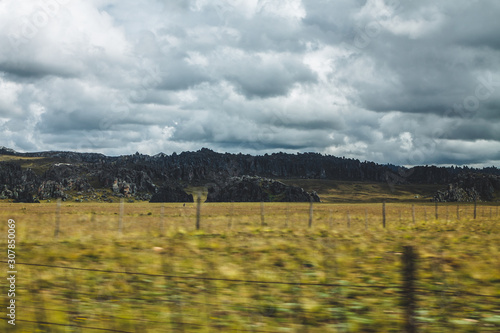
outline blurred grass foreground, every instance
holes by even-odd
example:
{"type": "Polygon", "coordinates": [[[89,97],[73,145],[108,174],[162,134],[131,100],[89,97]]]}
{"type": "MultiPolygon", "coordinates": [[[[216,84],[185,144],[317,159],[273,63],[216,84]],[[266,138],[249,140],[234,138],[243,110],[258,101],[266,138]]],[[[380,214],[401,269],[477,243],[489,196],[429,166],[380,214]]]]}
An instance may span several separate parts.
{"type": "MultiPolygon", "coordinates": [[[[7,249],[7,219],[16,220],[16,326],[10,325],[5,314],[0,322],[0,332],[398,332],[414,330],[420,332],[500,332],[500,219],[497,206],[478,205],[475,220],[472,205],[441,204],[436,215],[434,204],[386,204],[386,227],[383,227],[382,204],[315,204],[312,210],[309,204],[265,203],[203,204],[201,208],[200,229],[196,229],[196,205],[133,203],[120,208],[120,204],[87,204],[63,203],[59,209],[55,203],[33,204],[0,203],[2,248],[7,249]],[[405,276],[404,250],[410,247],[414,252],[414,285],[408,286],[405,276]],[[408,316],[412,316],[413,328],[408,326],[408,316]],[[408,297],[415,297],[413,304],[408,305],[408,297]]],[[[7,286],[5,282],[2,297],[7,307],[7,286]]],[[[7,255],[1,259],[7,275],[7,255]]]]}

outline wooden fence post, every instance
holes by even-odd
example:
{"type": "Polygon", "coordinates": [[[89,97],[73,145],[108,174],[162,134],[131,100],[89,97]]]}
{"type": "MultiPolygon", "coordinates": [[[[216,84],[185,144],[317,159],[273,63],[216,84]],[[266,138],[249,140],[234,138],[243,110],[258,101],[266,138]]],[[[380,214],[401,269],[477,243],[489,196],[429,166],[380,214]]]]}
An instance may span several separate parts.
{"type": "Polygon", "coordinates": [[[329,213],[329,229],[331,230],[333,227],[333,212],[330,208],[329,213]]]}
{"type": "Polygon", "coordinates": [[[427,211],[425,205],[424,207],[424,219],[426,223],[427,221],[427,211]]]}
{"type": "Polygon", "coordinates": [[[287,201],[286,209],[286,213],[285,228],[288,228],[289,222],[289,213],[290,215],[289,208],[289,204],[287,201]]]}
{"type": "Polygon", "coordinates": [[[165,208],[164,204],[162,204],[160,210],[160,236],[164,236],[165,229],[164,224],[164,216],[165,208]]]}
{"type": "Polygon", "coordinates": [[[348,209],[347,214],[347,225],[349,229],[351,226],[351,221],[350,212],[348,209]]]}
{"type": "Polygon", "coordinates": [[[312,226],[313,218],[313,203],[312,198],[310,198],[309,215],[309,228],[313,227],[312,226]]]}
{"type": "Polygon", "coordinates": [[[196,230],[198,230],[200,229],[201,207],[201,194],[202,193],[198,192],[197,197],[197,202],[196,219],[196,230]]]}
{"type": "Polygon", "coordinates": [[[457,207],[457,220],[460,220],[460,208],[458,204],[457,207]]]}
{"type": "Polygon", "coordinates": [[[365,209],[365,230],[369,229],[368,228],[368,211],[369,210],[365,209]]]}
{"type": "Polygon", "coordinates": [[[61,198],[59,198],[57,199],[56,208],[56,219],[55,224],[54,237],[58,237],[60,230],[60,218],[61,202],[61,198]]]}
{"type": "Polygon", "coordinates": [[[231,229],[232,227],[232,223],[233,215],[234,205],[233,201],[231,201],[230,206],[229,212],[229,216],[228,229],[231,229]]]}
{"type": "Polygon", "coordinates": [[[474,203],[474,219],[476,219],[477,215],[477,201],[475,198],[474,203]]]}
{"type": "Polygon", "coordinates": [[[412,208],[412,221],[414,225],[416,223],[415,214],[415,206],[413,203],[412,208]]]}
{"type": "Polygon", "coordinates": [[[435,205],[435,219],[438,220],[438,203],[436,200],[435,205]]]}
{"type": "Polygon", "coordinates": [[[265,218],[264,203],[265,202],[261,201],[260,206],[261,222],[261,226],[264,227],[265,225],[265,218]]]}
{"type": "Polygon", "coordinates": [[[404,332],[409,333],[413,333],[417,332],[416,313],[416,297],[415,292],[416,270],[416,264],[417,254],[413,247],[414,246],[403,246],[402,267],[403,286],[402,299],[402,305],[404,309],[404,332]]]}
{"type": "Polygon", "coordinates": [[[120,199],[119,213],[119,217],[118,230],[120,234],[123,232],[123,224],[124,206],[124,198],[120,199]]]}
{"type": "Polygon", "coordinates": [[[384,199],[383,204],[382,210],[383,220],[383,228],[386,228],[386,203],[384,199]]]}

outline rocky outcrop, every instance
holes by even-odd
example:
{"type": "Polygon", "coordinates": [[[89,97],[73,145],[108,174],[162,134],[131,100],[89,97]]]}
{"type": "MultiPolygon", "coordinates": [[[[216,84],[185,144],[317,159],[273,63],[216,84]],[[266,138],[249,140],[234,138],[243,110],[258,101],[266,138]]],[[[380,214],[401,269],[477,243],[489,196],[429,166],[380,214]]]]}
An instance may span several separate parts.
{"type": "Polygon", "coordinates": [[[33,195],[30,191],[26,190],[25,190],[21,192],[20,192],[15,200],[15,202],[22,203],[39,203],[39,200],[33,197],[33,195]]]}
{"type": "Polygon", "coordinates": [[[114,194],[121,194],[127,197],[147,193],[154,193],[157,191],[157,187],[154,183],[149,175],[145,171],[141,171],[119,167],[121,168],[105,167],[95,172],[96,177],[101,185],[106,188],[110,188],[114,194]]]}
{"type": "MultiPolygon", "coordinates": [[[[466,167],[452,167],[420,166],[409,169],[392,165],[383,165],[359,160],[312,153],[300,153],[294,154],[278,153],[256,156],[241,154],[218,153],[205,148],[195,152],[167,155],[162,153],[152,156],[137,153],[132,155],[113,157],[92,153],[56,152],[20,153],[4,147],[0,147],[0,155],[10,158],[17,157],[17,162],[0,162],[0,199],[17,199],[21,192],[28,191],[43,199],[69,197],[76,194],[79,199],[95,200],[97,188],[103,190],[106,195],[141,200],[150,199],[160,186],[205,186],[210,183],[223,184],[232,177],[240,177],[247,175],[258,177],[288,179],[326,179],[348,181],[386,182],[390,184],[455,184],[460,174],[472,174],[477,176],[481,173],[500,176],[500,170],[494,167],[479,170],[466,167]],[[35,157],[38,159],[25,160],[26,157],[35,157]],[[33,167],[36,173],[25,166],[33,167]]],[[[436,195],[436,200],[468,200],[476,194],[470,189],[475,188],[482,200],[490,200],[492,196],[488,183],[477,182],[472,186],[459,183],[451,189],[445,190],[436,195]]],[[[259,196],[256,189],[255,196],[259,196]]]]}
{"type": "Polygon", "coordinates": [[[194,202],[192,195],[187,193],[179,187],[173,187],[167,186],[159,189],[157,193],[152,196],[150,202],[154,203],[155,202],[194,202]]]}
{"type": "Polygon", "coordinates": [[[319,203],[320,199],[316,192],[308,193],[301,188],[287,185],[281,182],[270,179],[258,177],[244,176],[242,177],[232,177],[227,182],[222,185],[212,185],[208,190],[207,202],[307,202],[311,201],[319,203]]]}
{"type": "Polygon", "coordinates": [[[12,163],[0,163],[0,199],[13,199],[19,202],[30,201],[29,196],[30,198],[31,193],[35,193],[40,181],[36,174],[31,169],[22,169],[18,164],[12,163]]]}
{"type": "Polygon", "coordinates": [[[447,190],[442,190],[437,192],[432,201],[443,202],[472,202],[476,200],[481,201],[491,201],[495,199],[495,191],[500,191],[500,177],[492,175],[470,174],[458,176],[454,183],[449,184],[447,190]]]}

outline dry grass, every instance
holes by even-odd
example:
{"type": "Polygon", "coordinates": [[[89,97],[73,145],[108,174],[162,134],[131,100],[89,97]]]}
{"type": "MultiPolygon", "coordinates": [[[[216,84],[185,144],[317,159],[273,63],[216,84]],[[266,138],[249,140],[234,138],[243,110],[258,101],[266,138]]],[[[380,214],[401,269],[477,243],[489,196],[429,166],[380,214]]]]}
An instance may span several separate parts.
{"type": "MultiPolygon", "coordinates": [[[[473,220],[473,206],[460,206],[460,220],[456,220],[456,205],[440,205],[438,221],[434,217],[434,205],[418,204],[415,209],[416,223],[412,222],[412,204],[391,203],[387,205],[387,227],[382,229],[381,204],[315,204],[312,228],[308,228],[309,204],[268,203],[264,205],[265,219],[261,225],[260,203],[202,204],[201,230],[195,231],[196,208],[194,204],[164,204],[164,235],[160,235],[162,204],[137,203],[125,205],[123,234],[118,234],[119,204],[63,203],[61,210],[61,234],[54,239],[55,204],[18,204],[0,203],[0,220],[13,218],[17,221],[18,262],[144,273],[151,275],[131,275],[18,265],[18,319],[37,320],[134,332],[197,331],[220,332],[249,331],[288,332],[300,331],[317,332],[400,332],[402,325],[399,288],[401,284],[401,250],[404,245],[414,245],[418,252],[419,321],[421,332],[453,331],[460,332],[498,332],[500,327],[500,239],[498,206],[478,206],[477,220],[473,220]],[[233,281],[164,278],[153,274],[206,278],[295,283],[336,284],[332,286],[245,283],[233,281]]],[[[38,325],[18,322],[17,332],[35,332],[38,325]]],[[[50,326],[52,332],[65,332],[69,328],[50,326]]],[[[0,321],[0,331],[6,331],[7,324],[0,321]]],[[[6,234],[6,224],[2,223],[0,232],[6,234]]],[[[6,248],[4,237],[0,246],[6,248]]]]}

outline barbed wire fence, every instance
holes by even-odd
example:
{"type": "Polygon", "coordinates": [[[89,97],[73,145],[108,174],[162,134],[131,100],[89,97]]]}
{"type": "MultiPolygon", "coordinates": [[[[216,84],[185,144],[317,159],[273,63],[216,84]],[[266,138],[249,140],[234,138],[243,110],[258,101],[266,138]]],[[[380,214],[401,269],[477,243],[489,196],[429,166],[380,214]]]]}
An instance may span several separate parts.
{"type": "MultiPolygon", "coordinates": [[[[401,312],[404,316],[404,331],[416,333],[418,325],[417,312],[419,299],[426,297],[439,298],[443,319],[452,306],[452,299],[458,297],[475,297],[475,303],[500,305],[500,296],[482,294],[453,289],[449,286],[433,289],[426,288],[419,285],[418,274],[418,267],[429,258],[417,258],[418,249],[407,250],[402,248],[401,283],[371,285],[338,283],[301,282],[300,276],[295,278],[291,277],[289,281],[221,278],[209,273],[215,270],[208,260],[205,273],[199,276],[193,275],[175,274],[175,270],[168,262],[168,248],[162,255],[162,265],[163,273],[157,274],[128,270],[124,271],[23,262],[18,262],[17,265],[33,268],[37,274],[44,269],[55,269],[67,272],[90,272],[99,275],[127,275],[163,279],[170,290],[167,296],[159,300],[165,304],[171,316],[166,321],[145,319],[138,317],[132,319],[111,313],[100,314],[97,322],[102,321],[109,324],[115,321],[130,321],[131,330],[114,327],[97,327],[80,323],[79,315],[85,316],[85,311],[79,309],[77,300],[83,295],[91,299],[96,296],[78,291],[74,283],[62,297],[67,300],[67,310],[46,308],[43,295],[36,284],[26,289],[33,298],[32,304],[23,308],[33,310],[35,320],[23,318],[17,319],[20,328],[22,323],[34,325],[42,332],[51,332],[50,326],[82,331],[133,332],[142,329],[145,333],[148,324],[170,326],[175,331],[190,331],[204,326],[197,323],[190,322],[184,318],[182,307],[187,304],[211,309],[206,311],[209,315],[207,322],[213,325],[212,329],[216,330],[222,327],[210,314],[232,307],[260,316],[273,316],[272,310],[263,308],[259,303],[265,293],[254,286],[265,286],[269,288],[275,286],[289,286],[293,288],[294,305],[288,309],[295,317],[297,323],[307,326],[306,316],[310,311],[303,307],[301,291],[304,288],[336,288],[338,294],[335,302],[340,308],[345,307],[345,295],[347,291],[355,289],[362,290],[389,290],[399,295],[401,312]],[[251,298],[257,300],[259,304],[218,304],[218,282],[248,285],[253,294],[251,298]],[[206,302],[197,302],[193,300],[180,300],[175,291],[182,292],[179,284],[187,281],[192,281],[201,285],[206,297],[206,302]],[[55,322],[47,319],[48,312],[60,312],[67,317],[67,322],[55,322]]],[[[384,222],[387,218],[387,227],[391,228],[391,222],[396,223],[397,219],[395,215],[401,216],[401,208],[392,211],[384,203],[384,212],[391,216],[384,216],[384,222]]],[[[470,207],[462,205],[457,207],[457,220],[464,219],[467,211],[471,219],[473,214],[470,207]]],[[[310,222],[314,220],[312,205],[305,207],[303,220],[308,222],[309,227],[317,225],[310,222]]],[[[342,322],[348,320],[346,315],[341,311],[330,315],[335,322],[342,322]]],[[[484,207],[480,211],[484,217],[493,219],[495,214],[492,207],[484,207]]],[[[252,326],[251,320],[243,331],[258,332],[272,332],[252,326]]],[[[56,227],[58,231],[62,227],[60,223],[61,206],[57,205],[56,210],[56,227]]],[[[365,218],[358,221],[357,229],[365,229],[367,224],[367,213],[365,209],[365,218]]],[[[415,217],[415,206],[409,210],[411,217],[406,223],[414,225],[415,217]]],[[[122,222],[124,211],[123,204],[120,204],[118,218],[122,222]]],[[[197,214],[196,224],[203,228],[203,219],[197,214]]],[[[347,222],[347,230],[352,230],[350,216],[347,222]]],[[[66,282],[75,280],[64,273],[66,282]]],[[[224,328],[225,331],[241,331],[241,329],[224,328]]],[[[331,209],[327,225],[331,228],[331,209]]],[[[249,271],[246,275],[251,277],[253,272],[249,271]]],[[[339,270],[336,262],[334,270],[339,270]]],[[[495,217],[499,217],[497,208],[495,217]]],[[[340,219],[345,221],[345,214],[340,219]]],[[[478,208],[474,204],[474,212],[478,208]]],[[[164,207],[161,215],[163,220],[164,207]]],[[[335,248],[334,244],[327,247],[335,248]]],[[[436,210],[441,209],[438,204],[436,210]]],[[[330,279],[337,279],[336,275],[330,279]]]]}

